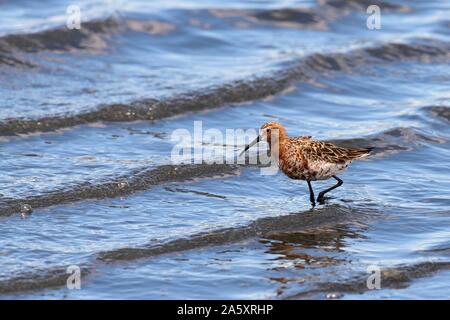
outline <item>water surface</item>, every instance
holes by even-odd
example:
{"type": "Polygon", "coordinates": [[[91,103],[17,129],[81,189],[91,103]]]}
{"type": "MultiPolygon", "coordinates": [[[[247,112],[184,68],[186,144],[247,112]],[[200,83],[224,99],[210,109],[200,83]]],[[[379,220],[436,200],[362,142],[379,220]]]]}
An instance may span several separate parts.
{"type": "MultiPolygon", "coordinates": [[[[81,1],[82,28],[78,31],[65,28],[67,2],[47,0],[40,5],[25,0],[2,2],[0,13],[0,298],[38,299],[134,298],[145,299],[183,298],[200,299],[389,299],[448,298],[450,256],[449,93],[450,74],[449,5],[442,1],[375,1],[382,9],[382,30],[367,30],[366,1],[148,1],[81,1]],[[263,176],[257,166],[235,165],[182,164],[171,161],[172,133],[178,129],[194,130],[194,121],[202,121],[203,129],[250,129],[272,119],[283,124],[291,135],[310,135],[346,146],[375,146],[374,156],[355,163],[341,176],[345,184],[332,192],[326,204],[311,210],[306,183],[279,175],[263,176]],[[82,290],[66,289],[67,266],[80,265],[82,272],[82,290]],[[366,283],[368,266],[378,266],[382,273],[381,290],[368,290],[366,283]],[[26,205],[33,207],[32,215],[21,214],[26,205]]],[[[206,144],[205,149],[219,151],[223,144],[206,144]]],[[[241,146],[231,146],[225,156],[232,157],[241,146]]],[[[331,181],[313,183],[316,189],[326,188],[331,181]]]]}

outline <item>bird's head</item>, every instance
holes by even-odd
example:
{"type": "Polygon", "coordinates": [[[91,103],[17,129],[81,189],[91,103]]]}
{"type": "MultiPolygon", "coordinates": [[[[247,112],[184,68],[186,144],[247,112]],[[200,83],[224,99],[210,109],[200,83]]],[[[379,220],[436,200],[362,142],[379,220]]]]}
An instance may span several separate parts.
{"type": "Polygon", "coordinates": [[[274,121],[265,123],[261,126],[259,130],[259,134],[257,138],[247,145],[245,147],[241,154],[246,151],[254,145],[261,141],[266,141],[270,146],[272,142],[276,143],[286,137],[286,131],[284,127],[280,124],[274,121]]]}
{"type": "Polygon", "coordinates": [[[277,139],[284,139],[286,136],[286,131],[284,127],[280,124],[276,122],[272,121],[273,122],[268,122],[263,124],[260,128],[259,133],[260,138],[261,136],[261,141],[265,141],[270,144],[272,139],[272,138],[277,139]]]}

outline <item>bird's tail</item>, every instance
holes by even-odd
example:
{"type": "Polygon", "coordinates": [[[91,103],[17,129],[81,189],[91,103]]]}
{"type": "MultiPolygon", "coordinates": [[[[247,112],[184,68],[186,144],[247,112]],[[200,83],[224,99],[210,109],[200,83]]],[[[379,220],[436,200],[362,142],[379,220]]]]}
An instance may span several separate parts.
{"type": "Polygon", "coordinates": [[[350,153],[350,157],[353,159],[359,159],[364,158],[370,155],[374,148],[373,147],[369,147],[367,148],[351,149],[350,153]]]}

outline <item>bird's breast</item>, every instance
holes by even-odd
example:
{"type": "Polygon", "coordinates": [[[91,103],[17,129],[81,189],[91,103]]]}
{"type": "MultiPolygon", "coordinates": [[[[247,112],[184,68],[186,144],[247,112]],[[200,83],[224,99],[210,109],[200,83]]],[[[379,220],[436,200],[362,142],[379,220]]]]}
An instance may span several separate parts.
{"type": "Polygon", "coordinates": [[[281,156],[279,162],[279,167],[282,172],[287,176],[292,179],[296,179],[305,180],[309,179],[310,175],[310,171],[309,170],[307,161],[300,155],[296,154],[286,154],[288,155],[281,156]]]}

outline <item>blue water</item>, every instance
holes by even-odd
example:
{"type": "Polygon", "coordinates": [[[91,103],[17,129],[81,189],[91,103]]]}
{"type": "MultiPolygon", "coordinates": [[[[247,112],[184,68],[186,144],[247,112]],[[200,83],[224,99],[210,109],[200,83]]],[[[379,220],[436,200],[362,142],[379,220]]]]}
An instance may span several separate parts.
{"type": "MultiPolygon", "coordinates": [[[[420,299],[449,298],[450,238],[450,141],[450,73],[449,4],[443,1],[386,1],[382,2],[382,29],[367,30],[364,1],[150,1],[78,1],[82,12],[82,28],[76,36],[65,28],[67,2],[47,0],[37,5],[32,1],[5,1],[0,9],[0,298],[38,299],[138,298],[143,299],[189,298],[198,299],[328,299],[333,292],[341,299],[420,299]],[[268,120],[282,123],[290,135],[309,135],[350,145],[374,146],[377,150],[371,158],[353,163],[341,176],[345,185],[331,192],[326,203],[311,210],[306,182],[289,180],[285,175],[264,176],[256,166],[240,166],[223,174],[202,174],[202,165],[183,178],[164,179],[139,189],[131,181],[141,173],[174,164],[170,154],[176,142],[170,138],[176,129],[194,130],[194,121],[202,121],[203,129],[255,129],[268,120]],[[168,108],[181,108],[174,117],[132,121],[110,109],[117,121],[104,121],[94,111],[117,104],[131,107],[148,99],[170,102],[168,108]],[[98,197],[86,191],[99,185],[113,186],[118,179],[130,185],[130,191],[98,197]],[[80,291],[66,288],[66,267],[77,264],[83,271],[80,291]],[[365,286],[368,266],[378,266],[382,273],[380,290],[370,290],[365,286]],[[86,119],[73,125],[54,125],[53,119],[64,121],[74,115],[86,119]],[[48,129],[23,129],[22,125],[39,120],[48,129]],[[10,203],[33,206],[32,214],[21,213],[10,203]],[[182,95],[189,103],[182,105],[172,100],[182,95]],[[214,92],[206,104],[199,95],[214,92]],[[228,101],[216,104],[222,91],[228,101]]],[[[226,149],[227,158],[242,148],[241,144],[226,149]]],[[[331,181],[313,183],[316,190],[324,189],[331,181]]],[[[205,149],[220,150],[223,144],[207,144],[205,149]]]]}

